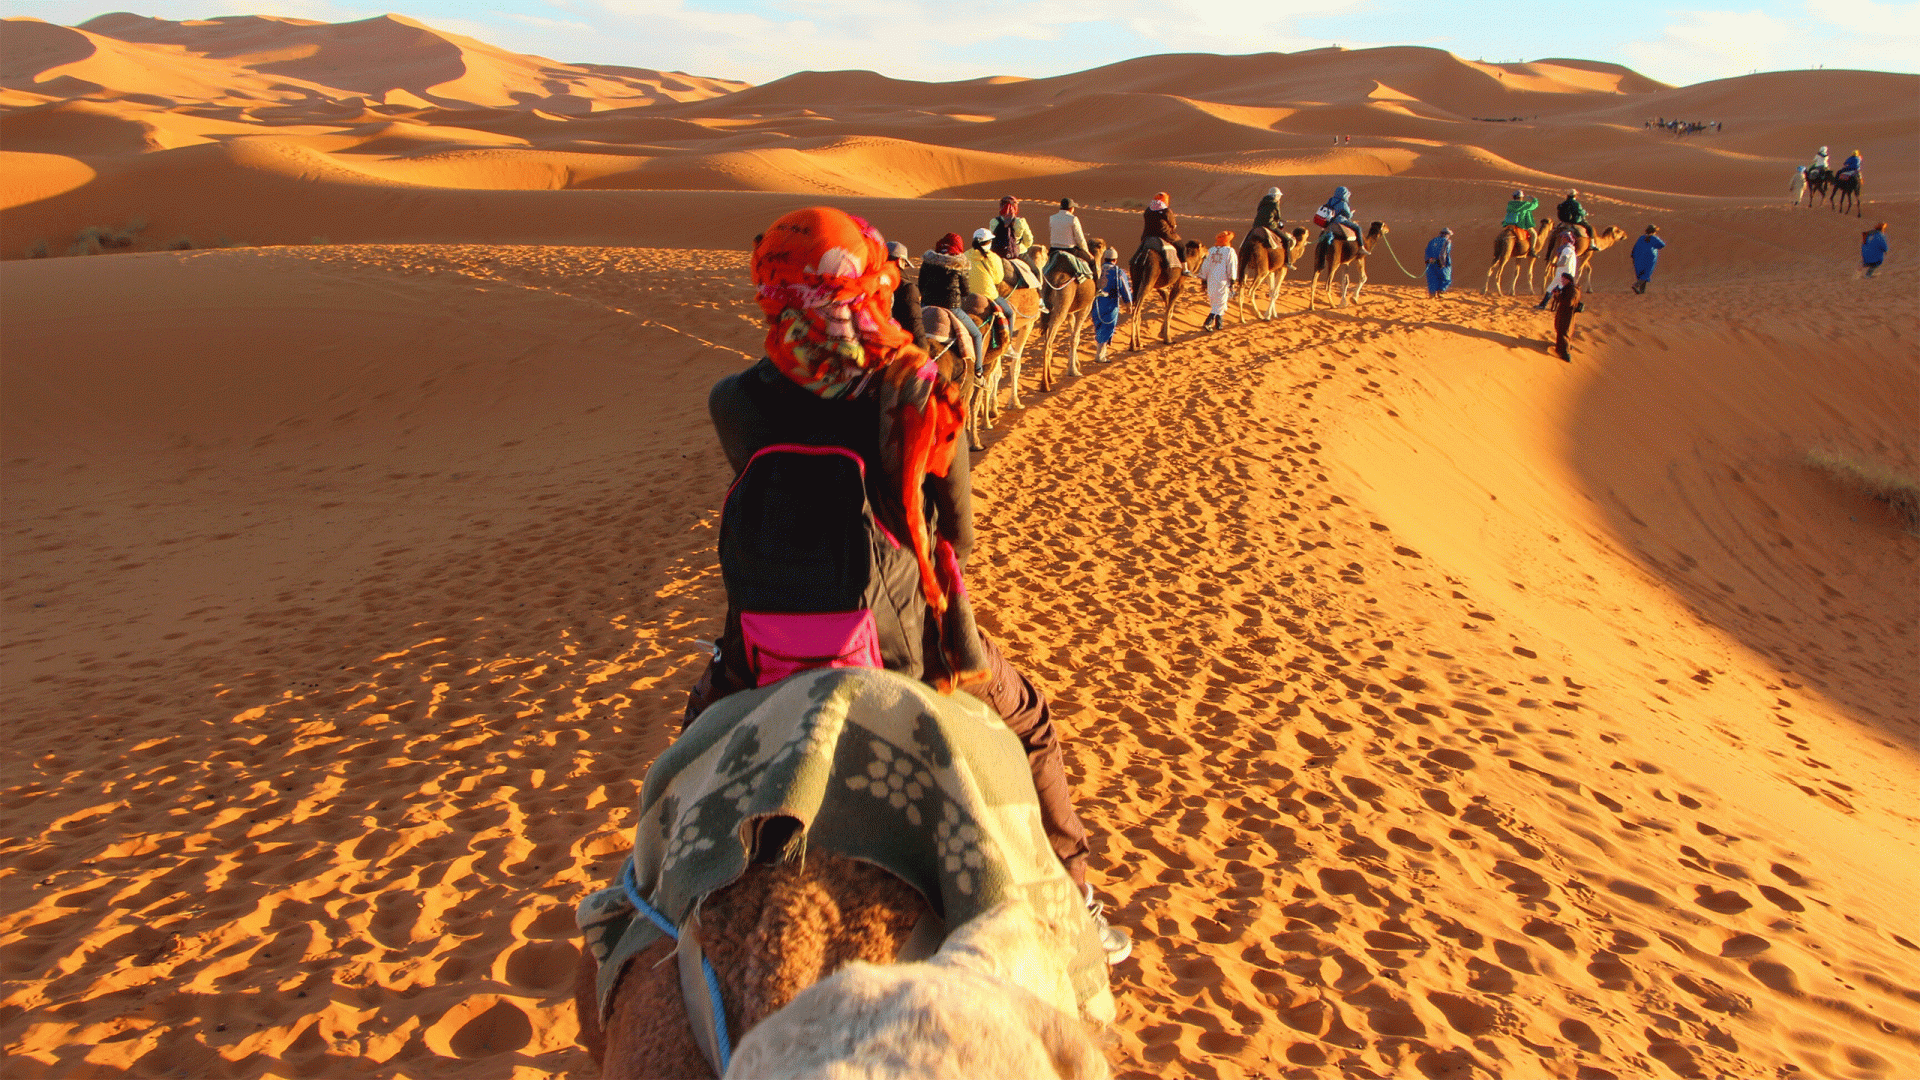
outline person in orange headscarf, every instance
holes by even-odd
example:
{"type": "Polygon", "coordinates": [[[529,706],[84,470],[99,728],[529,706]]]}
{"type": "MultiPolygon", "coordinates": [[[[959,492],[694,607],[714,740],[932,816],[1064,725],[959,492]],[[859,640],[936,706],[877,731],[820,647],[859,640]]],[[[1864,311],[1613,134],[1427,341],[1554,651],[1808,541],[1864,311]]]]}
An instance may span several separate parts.
{"type": "MultiPolygon", "coordinates": [[[[873,515],[906,545],[916,563],[925,623],[939,639],[937,650],[910,643],[880,644],[883,657],[924,654],[924,669],[903,672],[942,687],[968,689],[999,713],[1027,749],[1041,806],[1042,826],[1071,877],[1086,888],[1087,832],[1074,811],[1047,694],[1012,665],[973,624],[961,576],[974,542],[968,453],[957,442],[965,414],[959,389],[892,318],[890,306],[902,272],[879,233],[863,220],[833,208],[813,208],[792,212],[775,222],[756,244],[751,265],[757,300],[768,322],[764,360],[715,384],[708,402],[714,429],[737,477],[760,451],[779,446],[844,448],[860,455],[873,515]]],[[[690,696],[685,718],[689,723],[716,700],[755,684],[739,643],[724,633],[705,674],[690,696]]],[[[1130,948],[1125,933],[1102,924],[1111,957],[1130,948]]]]}
{"type": "Polygon", "coordinates": [[[1157,192],[1145,209],[1142,239],[1143,244],[1151,238],[1157,238],[1177,247],[1181,241],[1170,205],[1170,196],[1165,192],[1157,192]]]}
{"type": "Polygon", "coordinates": [[[1239,275],[1238,255],[1233,245],[1235,235],[1230,231],[1220,231],[1215,238],[1215,244],[1208,252],[1198,274],[1205,285],[1211,311],[1202,329],[1215,330],[1223,328],[1223,319],[1233,286],[1239,275]]]}

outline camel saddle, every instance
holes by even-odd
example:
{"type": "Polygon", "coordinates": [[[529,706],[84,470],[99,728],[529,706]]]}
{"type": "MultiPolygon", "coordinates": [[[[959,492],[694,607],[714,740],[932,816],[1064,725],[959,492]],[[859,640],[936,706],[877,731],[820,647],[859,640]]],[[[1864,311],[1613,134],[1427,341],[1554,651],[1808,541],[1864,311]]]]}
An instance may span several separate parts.
{"type": "Polygon", "coordinates": [[[1076,280],[1094,277],[1094,270],[1085,262],[1068,250],[1056,250],[1048,261],[1044,273],[1050,276],[1056,269],[1070,273],[1076,280]]]}
{"type": "MultiPolygon", "coordinates": [[[[917,927],[909,949],[931,953],[949,931],[1006,901],[1023,899],[1044,917],[1074,928],[1080,943],[1068,972],[1083,1014],[1107,1021],[1114,1015],[1105,960],[1094,921],[1045,834],[1029,765],[1019,739],[988,706],[964,691],[945,694],[897,672],[855,666],[804,670],[768,686],[731,694],[706,709],[648,769],[642,790],[632,853],[615,885],[582,898],[575,914],[587,948],[599,963],[599,1000],[603,1017],[628,961],[665,934],[628,895],[639,896],[665,922],[683,929],[697,922],[702,898],[738,880],[751,861],[790,861],[813,849],[871,863],[895,875],[926,898],[934,925],[917,927]]],[[[706,994],[689,990],[689,1017],[698,1032],[706,994]]],[[[680,933],[683,966],[697,948],[697,934],[680,933]]]]}
{"type": "Polygon", "coordinates": [[[1276,249],[1281,246],[1278,236],[1270,229],[1264,226],[1252,228],[1247,235],[1248,239],[1270,249],[1276,249]]]}
{"type": "Polygon", "coordinates": [[[1143,240],[1135,256],[1136,261],[1143,253],[1153,249],[1161,255],[1166,265],[1175,270],[1177,274],[1185,274],[1185,265],[1175,245],[1160,237],[1148,237],[1143,240]]]}

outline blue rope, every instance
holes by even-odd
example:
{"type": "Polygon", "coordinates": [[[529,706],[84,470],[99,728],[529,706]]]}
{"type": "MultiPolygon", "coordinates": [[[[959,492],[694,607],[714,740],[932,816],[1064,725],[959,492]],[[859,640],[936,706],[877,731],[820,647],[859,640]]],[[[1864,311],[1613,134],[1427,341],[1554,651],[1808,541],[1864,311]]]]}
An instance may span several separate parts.
{"type": "MultiPolygon", "coordinates": [[[[717,974],[709,959],[703,955],[701,961],[712,1014],[714,1021],[720,1072],[724,1074],[730,1064],[731,1050],[717,974]]],[[[625,895],[631,903],[671,940],[678,942],[678,930],[667,918],[640,895],[631,859],[623,867],[621,882],[625,895]]]]}

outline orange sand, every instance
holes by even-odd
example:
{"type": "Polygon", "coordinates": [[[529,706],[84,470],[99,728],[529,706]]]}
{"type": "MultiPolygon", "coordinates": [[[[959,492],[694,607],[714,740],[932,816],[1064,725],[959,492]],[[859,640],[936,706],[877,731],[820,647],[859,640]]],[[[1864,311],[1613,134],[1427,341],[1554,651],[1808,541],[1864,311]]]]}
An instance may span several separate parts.
{"type": "Polygon", "coordinates": [[[1569,60],[1495,69],[1419,49],[1243,58],[1155,57],[1064,78],[922,86],[839,72],[755,87],[518,57],[393,19],[341,29],[277,19],[178,25],[118,15],[81,31],[9,23],[0,131],[0,466],[6,506],[0,876],[0,1037],[9,1076],[593,1076],[570,1015],[571,903],[618,865],[642,770],[667,741],[723,604],[711,545],[726,468],[705,424],[705,388],[756,355],[760,332],[739,249],[778,212],[829,196],[915,247],[988,215],[999,192],[1105,200],[1088,232],[1130,239],[1120,202],[1166,187],[1182,212],[1238,230],[1276,178],[1295,218],[1341,181],[1409,264],[1439,223],[1457,228],[1456,295],[1436,306],[1378,255],[1364,304],[1309,316],[1291,284],[1279,320],[1202,336],[1191,300],[1158,344],[1032,399],[976,460],[983,543],[972,568],[982,619],[1057,696],[1101,886],[1139,947],[1115,973],[1123,1076],[1920,1076],[1920,712],[1920,544],[1886,509],[1801,465],[1814,446],[1920,471],[1916,275],[1904,247],[1920,230],[1912,76],[1802,71],[1668,90],[1621,69],[1569,60]],[[1661,223],[1670,246],[1648,297],[1628,295],[1625,248],[1603,253],[1568,366],[1540,351],[1545,317],[1475,290],[1507,186],[1591,186],[1597,225],[1661,223]],[[1893,221],[1894,257],[1878,281],[1850,280],[1859,222],[1783,206],[1788,171],[1818,142],[1869,154],[1870,216],[1893,221]],[[147,217],[129,254],[18,262],[29,246],[147,217]],[[1725,119],[1727,133],[1676,142],[1639,128],[1651,114],[1725,119]],[[218,236],[316,246],[164,253],[174,236],[218,236]],[[563,74],[584,104],[512,96],[563,74]]]}

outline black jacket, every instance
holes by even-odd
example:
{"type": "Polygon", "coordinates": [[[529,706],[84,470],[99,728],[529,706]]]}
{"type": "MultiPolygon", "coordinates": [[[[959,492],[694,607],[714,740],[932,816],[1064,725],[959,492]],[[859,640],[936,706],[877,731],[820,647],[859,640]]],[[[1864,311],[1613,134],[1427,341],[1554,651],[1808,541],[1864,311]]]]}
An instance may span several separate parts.
{"type": "Polygon", "coordinates": [[[1571,224],[1581,224],[1586,222],[1587,214],[1581,203],[1575,198],[1569,197],[1557,206],[1556,214],[1559,221],[1571,224]]]}
{"type": "Polygon", "coordinates": [[[1176,246],[1181,242],[1173,212],[1169,209],[1162,210],[1147,209],[1144,213],[1145,217],[1142,238],[1143,242],[1151,237],[1158,237],[1176,246]]]}
{"type": "Polygon", "coordinates": [[[968,263],[965,255],[953,256],[930,251],[924,254],[919,273],[918,283],[922,305],[960,310],[963,301],[969,291],[968,278],[968,263]]]}
{"type": "MultiPolygon", "coordinates": [[[[870,395],[852,399],[825,399],[791,382],[766,358],[749,368],[719,381],[710,392],[709,411],[718,439],[736,475],[759,449],[781,443],[846,447],[858,453],[864,462],[869,496],[877,516],[900,536],[905,536],[904,513],[896,482],[889,480],[880,452],[878,400],[870,395]]],[[[963,569],[974,543],[969,455],[963,446],[956,452],[946,477],[927,476],[925,492],[934,535],[949,540],[963,569]]]]}
{"type": "Polygon", "coordinates": [[[893,296],[892,318],[912,335],[915,345],[923,349],[928,348],[922,318],[921,290],[917,283],[903,279],[893,296]]]}

